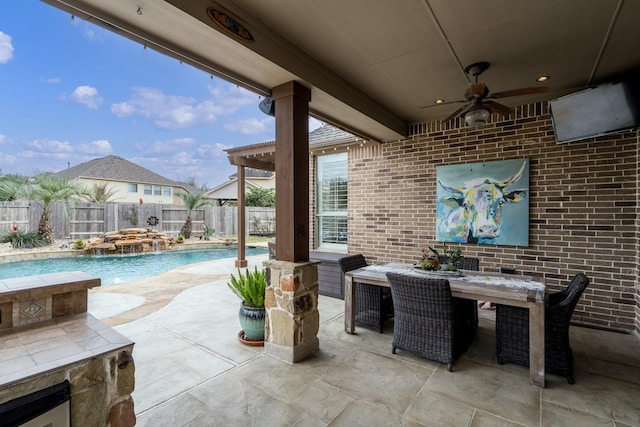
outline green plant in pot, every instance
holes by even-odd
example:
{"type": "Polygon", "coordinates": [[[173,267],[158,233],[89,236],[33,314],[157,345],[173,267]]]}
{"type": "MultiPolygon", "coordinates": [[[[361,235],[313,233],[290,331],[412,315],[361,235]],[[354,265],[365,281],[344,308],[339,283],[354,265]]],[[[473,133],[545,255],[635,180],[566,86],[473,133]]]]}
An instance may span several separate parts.
{"type": "Polygon", "coordinates": [[[440,266],[442,270],[449,271],[457,271],[458,268],[463,257],[462,252],[460,248],[453,249],[449,249],[445,242],[443,245],[443,254],[441,258],[439,251],[429,245],[429,250],[434,254],[437,259],[441,259],[441,262],[440,266]]]}
{"type": "Polygon", "coordinates": [[[254,267],[253,272],[247,268],[243,273],[239,268],[237,277],[231,274],[230,280],[227,284],[234,294],[241,299],[241,305],[239,313],[239,319],[241,327],[244,340],[251,341],[264,341],[265,310],[264,303],[267,284],[265,270],[254,267]]]}

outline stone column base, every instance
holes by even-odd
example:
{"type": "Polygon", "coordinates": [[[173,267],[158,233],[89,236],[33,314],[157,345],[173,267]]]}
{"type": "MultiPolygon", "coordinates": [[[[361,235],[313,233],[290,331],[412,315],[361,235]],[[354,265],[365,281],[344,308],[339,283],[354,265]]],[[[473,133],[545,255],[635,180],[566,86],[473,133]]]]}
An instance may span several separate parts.
{"type": "Polygon", "coordinates": [[[267,270],[267,277],[268,285],[265,297],[266,320],[265,325],[265,353],[282,360],[294,363],[301,361],[316,352],[319,348],[319,341],[317,335],[319,329],[318,294],[318,283],[317,262],[292,262],[273,260],[268,260],[263,263],[267,270]]]}

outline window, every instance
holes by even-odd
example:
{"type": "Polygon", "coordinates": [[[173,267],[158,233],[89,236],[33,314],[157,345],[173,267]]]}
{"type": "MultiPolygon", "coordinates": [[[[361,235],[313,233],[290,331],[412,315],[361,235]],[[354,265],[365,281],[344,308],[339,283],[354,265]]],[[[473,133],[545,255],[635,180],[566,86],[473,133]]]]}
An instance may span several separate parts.
{"type": "Polygon", "coordinates": [[[171,187],[167,186],[162,186],[163,196],[171,196],[171,187]]]}
{"type": "Polygon", "coordinates": [[[162,195],[162,187],[160,186],[153,186],[153,194],[158,196],[162,195]]]}
{"type": "Polygon", "coordinates": [[[134,183],[129,183],[128,186],[128,191],[133,193],[137,193],[138,191],[138,185],[134,183]]]}
{"type": "Polygon", "coordinates": [[[147,195],[151,195],[152,193],[152,187],[153,186],[145,184],[147,185],[144,185],[144,194],[147,195]]]}
{"type": "Polygon", "coordinates": [[[347,239],[347,153],[339,153],[317,157],[317,210],[317,241],[320,248],[346,249],[347,239]]]}

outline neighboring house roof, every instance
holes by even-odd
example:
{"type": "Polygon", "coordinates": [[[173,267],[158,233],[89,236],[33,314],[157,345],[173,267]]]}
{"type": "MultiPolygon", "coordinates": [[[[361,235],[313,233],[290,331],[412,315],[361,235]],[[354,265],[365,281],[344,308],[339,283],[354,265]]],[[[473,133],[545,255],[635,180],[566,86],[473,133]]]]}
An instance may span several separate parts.
{"type": "MultiPolygon", "coordinates": [[[[228,200],[237,200],[237,185],[238,179],[235,177],[212,189],[207,192],[207,198],[213,199],[228,200]]],[[[245,186],[250,188],[257,187],[261,188],[260,186],[250,181],[245,181],[245,186]]]]}
{"type": "Polygon", "coordinates": [[[191,194],[196,194],[203,190],[202,189],[194,185],[186,183],[176,182],[175,183],[175,184],[183,187],[187,192],[191,194]]]}
{"type": "Polygon", "coordinates": [[[92,179],[108,180],[124,182],[157,184],[184,187],[184,185],[171,180],[118,156],[111,155],[105,157],[94,159],[55,173],[55,175],[70,179],[75,179],[79,178],[92,179]]]}
{"type": "MultiPolygon", "coordinates": [[[[261,170],[253,168],[245,168],[245,179],[270,179],[276,173],[273,171],[261,170]]],[[[237,172],[229,176],[229,179],[237,178],[237,172]]]]}

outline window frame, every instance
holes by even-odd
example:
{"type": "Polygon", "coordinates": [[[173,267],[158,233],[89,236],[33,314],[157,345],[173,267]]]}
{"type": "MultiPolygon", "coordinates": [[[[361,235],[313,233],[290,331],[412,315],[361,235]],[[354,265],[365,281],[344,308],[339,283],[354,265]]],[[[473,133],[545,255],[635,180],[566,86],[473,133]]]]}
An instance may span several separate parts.
{"type": "Polygon", "coordinates": [[[347,221],[348,211],[348,151],[316,156],[316,167],[315,171],[316,179],[315,221],[316,247],[320,249],[328,249],[346,251],[348,244],[348,225],[347,221]],[[330,231],[336,235],[335,241],[323,241],[323,234],[330,221],[335,221],[330,231]],[[325,175],[342,180],[333,185],[325,180],[325,175]],[[327,195],[332,199],[327,201],[327,195]]]}

